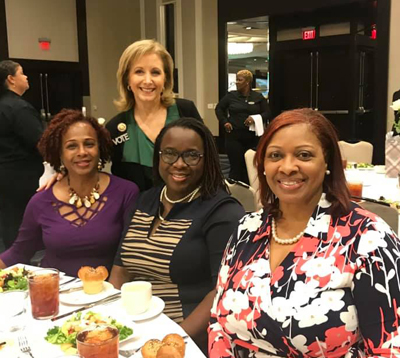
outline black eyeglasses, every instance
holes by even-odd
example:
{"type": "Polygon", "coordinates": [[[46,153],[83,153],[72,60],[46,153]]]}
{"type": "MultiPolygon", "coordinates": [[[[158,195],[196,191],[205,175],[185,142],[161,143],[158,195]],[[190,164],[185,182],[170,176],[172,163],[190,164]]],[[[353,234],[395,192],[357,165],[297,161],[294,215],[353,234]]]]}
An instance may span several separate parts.
{"type": "Polygon", "coordinates": [[[167,150],[163,150],[159,151],[160,156],[164,163],[169,164],[173,164],[181,157],[185,164],[189,166],[196,166],[204,155],[194,150],[185,151],[180,153],[174,150],[166,149],[167,150]]]}

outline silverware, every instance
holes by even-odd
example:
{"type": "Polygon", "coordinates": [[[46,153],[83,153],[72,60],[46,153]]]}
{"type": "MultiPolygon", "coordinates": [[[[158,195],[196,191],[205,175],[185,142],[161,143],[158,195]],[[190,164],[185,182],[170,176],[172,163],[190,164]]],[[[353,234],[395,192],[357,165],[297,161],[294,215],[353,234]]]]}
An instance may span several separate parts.
{"type": "Polygon", "coordinates": [[[33,358],[35,357],[32,355],[30,345],[29,347],[27,340],[25,336],[20,336],[18,339],[20,349],[23,353],[27,353],[33,358]]]}
{"type": "Polygon", "coordinates": [[[60,294],[64,294],[78,291],[83,290],[83,286],[78,286],[80,287],[73,287],[68,289],[60,290],[59,292],[60,294]]]}
{"type": "Polygon", "coordinates": [[[71,278],[73,279],[69,279],[68,281],[64,282],[59,285],[60,287],[65,285],[69,283],[73,283],[71,282],[79,280],[76,278],[71,278]]]}
{"type": "Polygon", "coordinates": [[[117,293],[109,296],[105,298],[90,304],[85,305],[80,308],[74,310],[64,314],[51,318],[51,321],[55,321],[62,318],[66,317],[74,313],[75,313],[94,307],[94,306],[112,302],[120,298],[121,293],[119,292],[117,293]]]}
{"type": "MultiPolygon", "coordinates": [[[[141,350],[142,347],[138,348],[129,350],[119,350],[119,354],[123,356],[128,358],[132,356],[141,350]]],[[[187,335],[183,336],[182,337],[187,345],[187,339],[190,337],[187,335]]]]}

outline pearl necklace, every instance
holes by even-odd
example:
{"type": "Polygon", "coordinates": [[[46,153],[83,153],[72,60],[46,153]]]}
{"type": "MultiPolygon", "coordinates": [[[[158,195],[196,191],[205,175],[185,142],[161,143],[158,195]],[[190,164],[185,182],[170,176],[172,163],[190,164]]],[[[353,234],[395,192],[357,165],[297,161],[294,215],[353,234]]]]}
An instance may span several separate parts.
{"type": "Polygon", "coordinates": [[[297,242],[303,237],[305,230],[301,231],[299,234],[292,238],[286,239],[282,239],[277,236],[276,231],[276,223],[274,218],[272,218],[272,238],[279,244],[284,245],[288,245],[293,244],[297,242]]]}
{"type": "Polygon", "coordinates": [[[167,195],[167,190],[166,186],[164,186],[161,193],[160,197],[162,200],[162,196],[164,196],[167,201],[172,204],[174,204],[182,202],[189,198],[188,202],[191,202],[200,189],[200,186],[187,195],[180,199],[175,200],[171,200],[167,195]]]}
{"type": "Polygon", "coordinates": [[[158,216],[161,221],[164,221],[165,219],[161,214],[161,209],[162,199],[163,195],[167,201],[172,204],[179,203],[189,198],[188,202],[191,202],[200,189],[200,187],[198,187],[193,191],[186,196],[182,198],[175,201],[170,200],[167,196],[166,191],[166,186],[164,186],[160,194],[160,204],[158,212],[158,216]]]}

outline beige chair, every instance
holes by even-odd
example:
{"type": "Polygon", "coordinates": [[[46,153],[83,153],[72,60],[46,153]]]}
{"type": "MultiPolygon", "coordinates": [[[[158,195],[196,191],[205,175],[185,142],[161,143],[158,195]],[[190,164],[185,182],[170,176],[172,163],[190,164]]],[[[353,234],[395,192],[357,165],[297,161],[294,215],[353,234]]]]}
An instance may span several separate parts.
{"type": "Polygon", "coordinates": [[[369,211],[381,217],[392,229],[397,235],[399,230],[398,224],[399,226],[399,214],[397,210],[392,207],[377,203],[376,203],[365,201],[359,203],[360,206],[369,211]]]}
{"type": "Polygon", "coordinates": [[[248,175],[249,179],[250,186],[257,192],[259,188],[259,184],[256,167],[255,167],[254,163],[255,151],[251,149],[250,149],[246,151],[245,156],[245,161],[248,175]]]}
{"type": "Polygon", "coordinates": [[[348,162],[367,163],[372,164],[373,149],[373,145],[369,142],[361,141],[357,143],[350,143],[343,141],[338,142],[340,148],[341,154],[343,159],[347,159],[348,162]]]}
{"type": "Polygon", "coordinates": [[[235,181],[231,179],[225,180],[225,181],[231,193],[232,197],[236,198],[240,202],[244,208],[246,212],[252,212],[258,209],[256,192],[253,188],[245,183],[239,181],[235,181]]]}

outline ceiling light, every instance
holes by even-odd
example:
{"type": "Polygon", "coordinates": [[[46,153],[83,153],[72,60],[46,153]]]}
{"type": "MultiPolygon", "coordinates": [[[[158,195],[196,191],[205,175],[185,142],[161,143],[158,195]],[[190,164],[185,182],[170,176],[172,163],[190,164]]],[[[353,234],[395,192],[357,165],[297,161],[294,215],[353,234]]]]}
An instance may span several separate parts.
{"type": "Polygon", "coordinates": [[[252,28],[251,26],[248,26],[244,29],[249,30],[253,29],[252,28]]]}
{"type": "Polygon", "coordinates": [[[253,44],[251,43],[239,43],[229,42],[228,45],[228,54],[230,55],[234,55],[245,54],[253,52],[253,44]]]}

